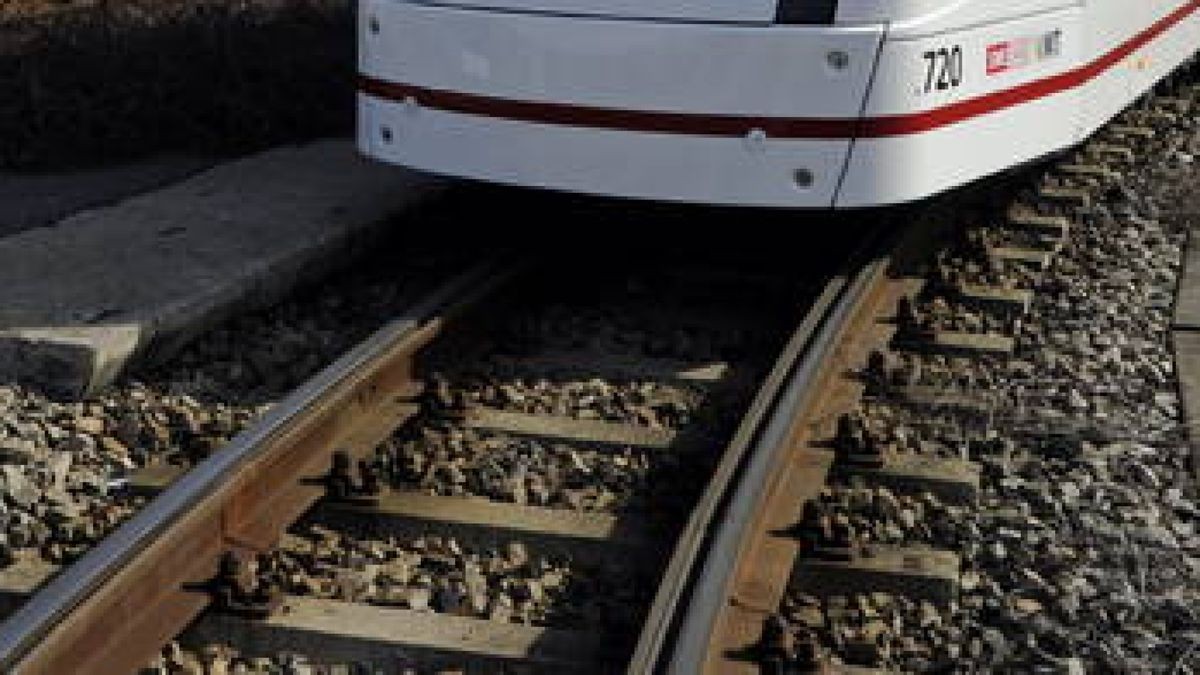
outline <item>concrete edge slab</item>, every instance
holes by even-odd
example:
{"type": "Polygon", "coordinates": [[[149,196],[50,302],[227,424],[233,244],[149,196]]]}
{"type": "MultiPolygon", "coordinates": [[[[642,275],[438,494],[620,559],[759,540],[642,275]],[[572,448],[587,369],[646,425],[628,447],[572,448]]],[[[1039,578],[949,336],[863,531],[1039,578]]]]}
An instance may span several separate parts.
{"type": "Polygon", "coordinates": [[[11,298],[0,311],[0,379],[39,386],[58,397],[88,396],[115,381],[131,362],[163,360],[208,329],[234,315],[266,306],[301,284],[329,271],[383,235],[388,218],[426,200],[445,185],[443,181],[360,159],[349,139],[329,139],[302,146],[281,148],[217,166],[182,181],[103,208],[78,213],[50,226],[25,231],[0,241],[0,283],[10,290],[11,298]]]}
{"type": "Polygon", "coordinates": [[[48,225],[83,210],[104,206],[185,179],[218,163],[215,158],[184,155],[164,155],[111,166],[47,174],[37,173],[0,173],[0,236],[8,236],[30,228],[48,225]]]}
{"type": "Polygon", "coordinates": [[[88,392],[101,383],[107,383],[116,378],[124,364],[134,357],[142,345],[142,331],[135,325],[114,325],[109,326],[17,329],[0,330],[0,374],[3,378],[23,382],[34,382],[55,393],[69,395],[79,392],[88,392]]]}

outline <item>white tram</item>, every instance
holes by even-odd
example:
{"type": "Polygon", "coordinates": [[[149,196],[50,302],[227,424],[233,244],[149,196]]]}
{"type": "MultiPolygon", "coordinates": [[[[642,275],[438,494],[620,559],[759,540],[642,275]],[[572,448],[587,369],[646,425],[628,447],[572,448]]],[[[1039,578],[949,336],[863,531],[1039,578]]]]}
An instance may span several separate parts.
{"type": "Polygon", "coordinates": [[[1200,46],[1200,0],[360,0],[359,147],[372,158],[439,174],[584,193],[694,203],[818,208],[887,205],[917,200],[1076,144],[1193,55],[1200,46]]]}

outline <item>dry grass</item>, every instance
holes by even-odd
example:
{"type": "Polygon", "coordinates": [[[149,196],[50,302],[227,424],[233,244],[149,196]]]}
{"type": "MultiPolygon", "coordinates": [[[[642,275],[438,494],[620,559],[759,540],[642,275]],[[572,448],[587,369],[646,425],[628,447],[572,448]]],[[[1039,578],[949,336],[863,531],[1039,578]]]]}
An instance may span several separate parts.
{"type": "Polygon", "coordinates": [[[64,0],[5,0],[0,15],[0,145],[0,169],[40,170],[125,159],[170,150],[231,153],[350,130],[353,123],[354,32],[350,0],[64,0]]]}

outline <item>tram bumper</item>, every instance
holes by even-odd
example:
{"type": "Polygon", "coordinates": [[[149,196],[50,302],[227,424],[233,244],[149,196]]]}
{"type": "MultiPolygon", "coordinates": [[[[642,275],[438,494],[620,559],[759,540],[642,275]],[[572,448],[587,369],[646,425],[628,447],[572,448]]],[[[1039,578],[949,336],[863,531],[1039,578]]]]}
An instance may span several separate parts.
{"type": "Polygon", "coordinates": [[[834,205],[883,35],[882,27],[787,26],[573,17],[428,5],[400,0],[364,0],[360,10],[359,147],[367,156],[429,172],[501,183],[621,197],[712,204],[826,208],[834,205]]]}

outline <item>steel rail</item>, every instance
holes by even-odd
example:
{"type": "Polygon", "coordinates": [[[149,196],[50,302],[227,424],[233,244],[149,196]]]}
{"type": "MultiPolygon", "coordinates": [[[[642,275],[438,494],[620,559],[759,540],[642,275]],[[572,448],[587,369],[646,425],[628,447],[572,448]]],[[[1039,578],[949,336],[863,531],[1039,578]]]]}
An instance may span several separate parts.
{"type": "MultiPolygon", "coordinates": [[[[425,333],[438,330],[443,322],[486,295],[515,272],[516,265],[488,262],[463,273],[396,318],[278,403],[259,421],[235,437],[229,444],[194,468],[29,599],[16,613],[0,625],[0,672],[15,673],[65,672],[57,669],[68,663],[72,672],[82,672],[75,665],[98,666],[83,653],[119,648],[105,640],[105,630],[113,632],[109,640],[120,640],[119,631],[128,615],[108,616],[108,627],[89,626],[83,631],[61,631],[63,624],[101,594],[158,543],[171,539],[175,526],[197,513],[214,495],[236,500],[245,495],[233,492],[246,473],[262,468],[264,455],[290,436],[314,412],[328,412],[331,396],[343,398],[364,393],[356,389],[363,371],[397,359],[396,346],[415,339],[414,348],[423,347],[425,333]]],[[[224,510],[219,514],[223,529],[240,524],[224,510]]],[[[219,543],[234,549],[239,543],[227,534],[219,543]]],[[[115,664],[103,666],[104,672],[119,672],[122,667],[115,664]]],[[[169,577],[174,570],[156,569],[157,574],[169,577]]],[[[143,656],[150,659],[162,642],[143,656]]],[[[182,629],[183,625],[164,628],[161,632],[182,629]]],[[[150,579],[143,583],[161,583],[162,579],[150,579]]],[[[278,503],[270,503],[269,507],[280,511],[278,503]]],[[[121,654],[131,651],[120,645],[121,654]]]]}
{"type": "MultiPolygon", "coordinates": [[[[860,303],[886,269],[887,259],[877,258],[863,264],[853,275],[843,272],[829,281],[792,336],[740,424],[705,491],[688,520],[671,557],[627,669],[631,675],[644,675],[657,672],[691,675],[702,672],[707,649],[736,570],[740,543],[752,524],[753,514],[806,397],[813,395],[812,387],[860,303]]],[[[867,251],[880,235],[877,231],[868,237],[867,251]]]]}

